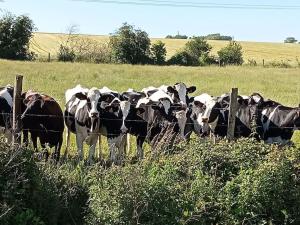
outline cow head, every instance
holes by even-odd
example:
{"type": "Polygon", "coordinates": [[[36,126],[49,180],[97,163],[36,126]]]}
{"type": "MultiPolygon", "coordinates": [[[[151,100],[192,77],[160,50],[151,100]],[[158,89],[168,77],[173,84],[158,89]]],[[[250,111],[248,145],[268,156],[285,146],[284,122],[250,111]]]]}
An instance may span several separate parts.
{"type": "Polygon", "coordinates": [[[42,95],[36,92],[30,91],[27,92],[22,95],[23,99],[22,109],[23,113],[22,114],[21,119],[23,119],[27,116],[29,116],[31,117],[35,115],[40,115],[42,111],[43,105],[44,107],[45,100],[42,95]]]}
{"type": "Polygon", "coordinates": [[[199,135],[203,135],[203,130],[205,134],[206,133],[207,133],[209,129],[208,127],[208,123],[203,123],[202,119],[203,117],[203,115],[206,109],[206,105],[212,100],[212,97],[209,95],[205,93],[198,96],[194,97],[193,102],[190,103],[191,113],[190,117],[192,120],[194,124],[194,128],[195,132],[199,135]]]}
{"type": "Polygon", "coordinates": [[[99,123],[100,111],[100,107],[99,100],[101,95],[98,89],[96,88],[90,88],[87,93],[85,92],[80,92],[75,94],[76,98],[77,98],[83,101],[86,101],[86,104],[89,118],[91,119],[91,132],[93,132],[99,123]]]}
{"type": "Polygon", "coordinates": [[[169,93],[175,103],[179,103],[185,106],[187,106],[188,102],[188,93],[192,93],[196,91],[196,87],[195,86],[187,87],[186,86],[184,83],[177,83],[172,87],[173,86],[169,86],[167,87],[168,95],[169,93]]]}

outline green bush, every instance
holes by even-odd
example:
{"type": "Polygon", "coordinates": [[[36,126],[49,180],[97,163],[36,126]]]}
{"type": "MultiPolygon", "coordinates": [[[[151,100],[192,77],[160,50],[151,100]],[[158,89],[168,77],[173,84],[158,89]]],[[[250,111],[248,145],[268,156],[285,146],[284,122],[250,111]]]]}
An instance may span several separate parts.
{"type": "Polygon", "coordinates": [[[67,62],[74,62],[76,57],[76,55],[73,49],[70,47],[64,45],[60,45],[60,47],[58,53],[58,61],[67,62]]]}
{"type": "Polygon", "coordinates": [[[236,42],[235,41],[231,41],[227,46],[218,51],[218,53],[219,59],[222,65],[242,65],[244,61],[243,62],[243,57],[242,46],[236,42]]]}
{"type": "Polygon", "coordinates": [[[121,167],[104,168],[98,164],[88,167],[69,161],[60,166],[38,163],[31,157],[32,153],[29,149],[13,149],[0,141],[0,224],[6,225],[11,224],[21,225],[26,224],[40,225],[97,224],[128,224],[132,225],[143,224],[205,225],[218,224],[222,225],[233,224],[300,224],[300,149],[293,147],[279,147],[257,142],[251,139],[241,139],[235,142],[229,142],[219,139],[215,145],[210,140],[200,139],[192,140],[188,143],[179,144],[172,153],[151,156],[143,161],[133,165],[127,164],[121,167]]]}
{"type": "Polygon", "coordinates": [[[19,225],[27,224],[34,225],[53,225],[82,224],[86,209],[88,197],[87,192],[80,177],[78,170],[67,166],[59,167],[48,165],[41,165],[36,163],[32,157],[33,152],[28,149],[20,148],[12,148],[2,141],[0,143],[0,225],[11,225],[9,224],[19,225]]]}
{"type": "Polygon", "coordinates": [[[176,53],[167,61],[168,65],[174,65],[187,66],[191,66],[197,64],[197,63],[193,57],[187,52],[183,50],[176,53]]]}

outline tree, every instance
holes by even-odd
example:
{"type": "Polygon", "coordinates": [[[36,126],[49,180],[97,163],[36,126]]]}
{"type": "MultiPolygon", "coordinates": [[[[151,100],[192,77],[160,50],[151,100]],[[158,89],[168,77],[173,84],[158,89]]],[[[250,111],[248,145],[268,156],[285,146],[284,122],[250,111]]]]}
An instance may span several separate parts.
{"type": "Polygon", "coordinates": [[[222,65],[239,65],[243,64],[243,59],[242,46],[236,42],[235,41],[231,41],[227,46],[223,48],[219,51],[218,52],[219,59],[222,65]]]}
{"type": "Polygon", "coordinates": [[[208,44],[207,41],[201,38],[195,38],[186,43],[185,47],[185,51],[190,55],[193,60],[192,65],[196,66],[199,65],[199,58],[202,57],[208,57],[208,55],[210,52],[212,48],[211,45],[208,44]]]}
{"type": "Polygon", "coordinates": [[[32,34],[35,28],[33,21],[29,17],[24,15],[18,16],[11,14],[5,14],[0,20],[0,58],[20,60],[31,60],[34,58],[35,54],[29,51],[29,42],[32,36],[32,34]]]}
{"type": "Polygon", "coordinates": [[[151,43],[147,33],[139,29],[135,29],[132,25],[125,23],[110,37],[110,45],[112,49],[113,56],[116,62],[120,63],[141,64],[149,63],[150,59],[150,45],[151,43]]]}
{"type": "Polygon", "coordinates": [[[166,50],[165,44],[161,41],[158,41],[152,45],[151,48],[151,57],[152,59],[154,64],[156,64],[161,65],[165,63],[166,55],[167,51],[166,50]]]}
{"type": "Polygon", "coordinates": [[[284,41],[284,43],[295,43],[298,41],[293,37],[287,37],[284,41]]]}

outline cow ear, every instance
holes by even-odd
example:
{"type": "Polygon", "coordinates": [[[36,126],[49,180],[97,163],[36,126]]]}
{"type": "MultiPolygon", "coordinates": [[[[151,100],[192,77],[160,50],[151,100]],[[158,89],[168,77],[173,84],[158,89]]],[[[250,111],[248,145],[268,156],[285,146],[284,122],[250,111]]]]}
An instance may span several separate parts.
{"type": "Polygon", "coordinates": [[[188,103],[193,103],[194,101],[194,97],[191,97],[188,99],[188,103]]]}
{"type": "Polygon", "coordinates": [[[168,86],[167,89],[168,92],[173,93],[175,92],[175,90],[172,86],[168,86]]]}
{"type": "Polygon", "coordinates": [[[82,93],[81,91],[80,93],[77,93],[76,92],[75,97],[81,100],[87,100],[87,95],[82,93]]]}
{"type": "Polygon", "coordinates": [[[190,86],[192,87],[187,88],[187,93],[192,93],[196,91],[196,87],[194,86],[190,86]]]}

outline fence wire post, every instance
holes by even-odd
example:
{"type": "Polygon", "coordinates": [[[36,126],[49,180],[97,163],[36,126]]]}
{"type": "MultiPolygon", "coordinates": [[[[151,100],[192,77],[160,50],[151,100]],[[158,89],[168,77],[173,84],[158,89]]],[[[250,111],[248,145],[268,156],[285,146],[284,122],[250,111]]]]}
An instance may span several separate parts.
{"type": "Polygon", "coordinates": [[[14,93],[13,98],[13,122],[12,126],[13,132],[12,143],[15,144],[21,144],[21,102],[22,86],[23,76],[21,75],[17,75],[15,81],[14,93]]]}
{"type": "Polygon", "coordinates": [[[237,108],[237,104],[238,88],[232,88],[232,90],[230,96],[230,106],[229,111],[228,122],[227,139],[230,141],[232,141],[234,138],[235,125],[236,117],[237,108]]]}

